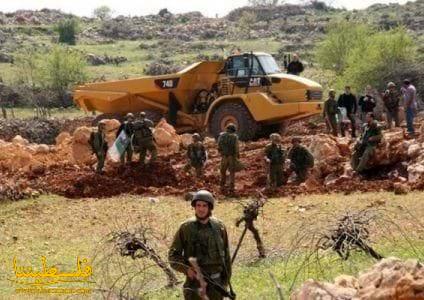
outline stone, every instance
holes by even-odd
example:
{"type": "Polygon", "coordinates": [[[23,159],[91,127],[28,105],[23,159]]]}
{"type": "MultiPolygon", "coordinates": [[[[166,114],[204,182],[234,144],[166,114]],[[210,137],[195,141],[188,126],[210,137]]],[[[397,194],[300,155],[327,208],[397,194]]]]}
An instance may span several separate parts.
{"type": "Polygon", "coordinates": [[[12,140],[11,142],[16,145],[24,145],[24,146],[29,144],[29,141],[25,139],[21,136],[20,135],[16,135],[12,140]]]}

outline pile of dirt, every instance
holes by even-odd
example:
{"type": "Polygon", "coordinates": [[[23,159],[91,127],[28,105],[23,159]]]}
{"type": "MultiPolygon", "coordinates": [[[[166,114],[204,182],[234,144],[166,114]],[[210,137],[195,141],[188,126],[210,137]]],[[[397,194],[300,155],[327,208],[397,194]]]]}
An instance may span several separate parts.
{"type": "Polygon", "coordinates": [[[56,118],[42,119],[0,119],[0,139],[7,141],[9,141],[17,135],[19,135],[26,139],[31,143],[46,144],[50,145],[55,144],[55,139],[61,132],[66,131],[72,133],[77,127],[83,126],[92,122],[93,117],[81,117],[83,118],[67,119],[56,118]]]}
{"type": "MultiPolygon", "coordinates": [[[[93,168],[96,161],[88,142],[90,135],[96,128],[84,126],[76,129],[73,134],[64,132],[57,136],[55,146],[32,144],[18,135],[10,142],[0,141],[0,177],[19,178],[26,180],[29,187],[46,192],[55,193],[73,198],[90,197],[108,197],[126,193],[145,195],[183,195],[188,191],[203,188],[209,189],[217,195],[222,195],[219,184],[219,168],[220,158],[215,140],[207,137],[204,141],[208,151],[208,159],[203,177],[199,179],[183,170],[187,160],[184,150],[191,141],[191,134],[178,135],[172,126],[162,119],[154,130],[154,136],[157,144],[159,157],[155,165],[141,166],[134,162],[124,167],[107,159],[104,174],[94,174],[93,168]]],[[[365,179],[354,175],[349,162],[353,146],[353,140],[324,134],[306,135],[302,136],[302,143],[310,149],[315,158],[315,164],[307,181],[300,185],[295,184],[287,172],[288,183],[275,192],[275,196],[295,196],[301,194],[340,192],[348,194],[359,191],[393,191],[400,194],[416,189],[424,189],[421,178],[424,159],[424,144],[418,139],[404,140],[400,130],[383,131],[384,139],[376,152],[379,165],[367,173],[365,179]]],[[[257,190],[265,188],[267,179],[264,161],[264,149],[269,140],[260,140],[252,142],[240,142],[240,161],[244,164],[245,168],[236,174],[236,196],[244,197],[249,196],[257,190]]],[[[116,119],[104,120],[106,127],[106,136],[110,147],[115,139],[117,130],[120,124],[116,119]]],[[[283,138],[283,145],[287,150],[291,145],[291,137],[287,136],[283,138]]]]}
{"type": "Polygon", "coordinates": [[[389,300],[394,299],[406,299],[413,300],[424,299],[424,268],[422,264],[416,260],[409,260],[405,261],[395,258],[388,258],[380,261],[367,271],[360,274],[357,278],[347,275],[342,275],[335,278],[334,283],[330,283],[326,282],[322,283],[312,280],[308,280],[295,292],[291,295],[290,299],[295,300],[332,299],[356,299],[360,300],[371,299],[389,300]]]}

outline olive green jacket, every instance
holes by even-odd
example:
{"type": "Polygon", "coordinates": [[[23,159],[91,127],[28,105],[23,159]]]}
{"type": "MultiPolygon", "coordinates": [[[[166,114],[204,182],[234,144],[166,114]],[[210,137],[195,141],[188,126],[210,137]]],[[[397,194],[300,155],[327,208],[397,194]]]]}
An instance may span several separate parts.
{"type": "Polygon", "coordinates": [[[215,218],[210,218],[207,224],[202,224],[193,217],[182,223],[175,235],[171,246],[168,253],[168,257],[171,267],[177,271],[185,274],[190,266],[188,259],[191,257],[196,257],[200,267],[205,273],[210,274],[220,272],[225,281],[229,282],[231,275],[231,261],[229,249],[228,235],[224,224],[219,220],[215,218]],[[204,226],[207,226],[206,231],[204,226]]]}

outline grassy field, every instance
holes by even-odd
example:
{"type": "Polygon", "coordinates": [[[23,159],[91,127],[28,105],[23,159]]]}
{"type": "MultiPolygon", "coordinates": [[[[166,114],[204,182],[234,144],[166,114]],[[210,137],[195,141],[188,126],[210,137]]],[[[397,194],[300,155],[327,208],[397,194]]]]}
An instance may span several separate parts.
{"type": "MultiPolygon", "coordinates": [[[[63,108],[65,109],[54,108],[50,109],[51,116],[57,118],[72,118],[88,116],[91,114],[87,113],[75,107],[71,107],[73,108],[63,108]]],[[[13,116],[16,118],[26,119],[27,118],[33,118],[37,115],[33,108],[14,108],[13,111],[13,115],[12,113],[12,109],[8,108],[6,110],[9,118],[13,116]]],[[[3,117],[2,114],[1,117],[3,117]]]]}
{"type": "MultiPolygon", "coordinates": [[[[129,275],[118,280],[119,276],[127,271],[135,276],[127,286],[132,291],[140,289],[139,295],[146,299],[181,299],[181,289],[165,289],[166,277],[147,259],[134,260],[117,255],[112,245],[105,242],[105,238],[110,232],[135,229],[141,225],[150,229],[149,241],[162,257],[166,258],[167,249],[180,222],[192,215],[189,204],[180,198],[160,197],[155,204],[145,197],[125,196],[107,199],[90,199],[72,200],[54,196],[43,196],[39,199],[14,202],[2,202],[0,213],[0,261],[0,299],[22,299],[22,295],[15,295],[16,284],[9,282],[14,276],[12,261],[15,256],[21,265],[31,265],[38,270],[42,254],[46,257],[49,266],[54,265],[62,270],[74,270],[77,256],[89,258],[92,262],[94,284],[88,285],[92,288],[110,287],[115,280],[117,287],[122,286],[129,275]]],[[[321,230],[324,224],[347,210],[355,210],[374,207],[383,218],[370,229],[375,249],[385,256],[424,258],[424,224],[423,193],[411,193],[405,196],[396,196],[390,193],[374,193],[368,194],[307,196],[303,197],[271,199],[266,205],[257,222],[267,250],[268,258],[259,261],[253,238],[248,234],[241,248],[234,267],[233,284],[239,299],[275,299],[275,289],[268,272],[273,273],[282,285],[287,295],[289,290],[308,278],[325,279],[330,280],[341,273],[355,274],[375,261],[361,253],[354,253],[348,261],[342,261],[334,254],[327,254],[318,262],[307,258],[308,248],[311,244],[309,238],[299,239],[300,233],[310,233],[321,230]],[[300,241],[299,245],[293,246],[294,241],[300,241]]],[[[225,200],[219,202],[213,213],[227,224],[233,251],[241,231],[234,224],[235,219],[241,214],[242,208],[235,200],[225,200]]],[[[99,292],[93,292],[90,298],[101,299],[99,292]]],[[[28,299],[45,299],[42,297],[28,296],[28,299]]],[[[78,299],[85,296],[70,297],[78,299]]]]}

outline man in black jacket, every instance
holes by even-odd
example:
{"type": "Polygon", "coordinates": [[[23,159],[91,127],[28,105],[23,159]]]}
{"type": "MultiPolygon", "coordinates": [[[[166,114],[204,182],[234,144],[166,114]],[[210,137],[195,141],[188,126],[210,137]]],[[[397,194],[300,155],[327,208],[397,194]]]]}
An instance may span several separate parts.
{"type": "Polygon", "coordinates": [[[300,63],[299,57],[297,54],[293,54],[293,60],[288,64],[287,68],[287,72],[288,74],[299,75],[305,69],[301,61],[300,63]]]}
{"type": "MultiPolygon", "coordinates": [[[[350,86],[346,86],[345,88],[345,92],[339,96],[338,101],[338,107],[342,107],[346,109],[347,114],[347,118],[350,120],[352,133],[351,134],[352,137],[356,137],[355,126],[356,126],[355,121],[355,117],[357,110],[357,101],[355,95],[352,94],[350,86]]],[[[341,133],[344,138],[345,134],[346,127],[342,122],[341,129],[341,133]]]]}

